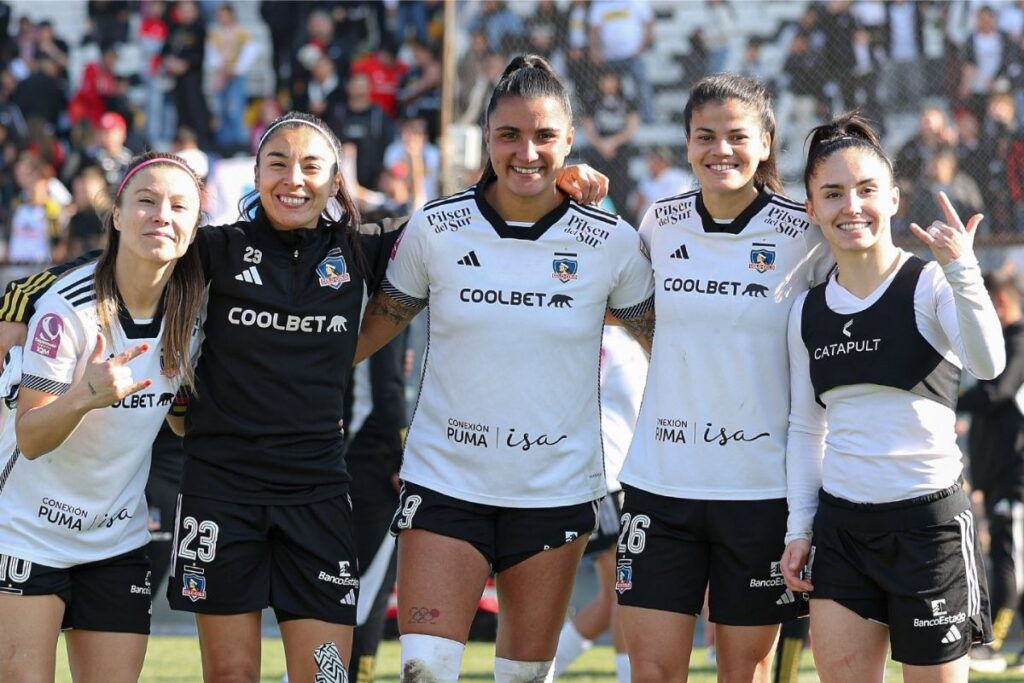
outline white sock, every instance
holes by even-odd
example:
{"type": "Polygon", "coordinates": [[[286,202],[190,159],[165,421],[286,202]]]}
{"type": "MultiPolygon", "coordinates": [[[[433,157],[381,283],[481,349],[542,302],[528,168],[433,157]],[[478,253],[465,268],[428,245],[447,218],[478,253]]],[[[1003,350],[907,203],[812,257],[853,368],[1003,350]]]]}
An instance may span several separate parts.
{"type": "Polygon", "coordinates": [[[592,641],[585,639],[579,632],[572,621],[566,621],[560,634],[554,662],[554,676],[558,677],[577,659],[593,645],[592,641]]]}
{"type": "Polygon", "coordinates": [[[517,661],[496,657],[495,661],[494,672],[495,683],[551,683],[554,678],[553,660],[537,662],[529,662],[517,661]]]}
{"type": "Polygon", "coordinates": [[[625,653],[616,653],[615,658],[617,677],[618,683],[630,683],[631,679],[631,670],[629,656],[625,653]]]}
{"type": "Polygon", "coordinates": [[[400,636],[401,650],[401,683],[417,683],[421,681],[429,681],[433,683],[457,683],[465,644],[435,636],[420,634],[409,634],[400,636]]]}

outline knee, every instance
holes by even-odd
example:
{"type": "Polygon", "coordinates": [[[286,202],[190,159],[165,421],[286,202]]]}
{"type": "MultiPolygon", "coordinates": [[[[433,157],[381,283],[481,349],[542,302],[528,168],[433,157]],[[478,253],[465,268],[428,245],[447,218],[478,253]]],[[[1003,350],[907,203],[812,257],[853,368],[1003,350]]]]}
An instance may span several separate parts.
{"type": "Polygon", "coordinates": [[[257,683],[260,679],[260,660],[252,661],[247,658],[227,656],[229,657],[215,657],[203,660],[203,675],[204,683],[257,683]]]}
{"type": "Polygon", "coordinates": [[[718,683],[748,683],[755,680],[768,680],[770,672],[770,658],[758,661],[748,661],[728,663],[723,663],[719,656],[718,665],[718,683]]]}
{"type": "Polygon", "coordinates": [[[686,665],[681,668],[672,665],[671,663],[648,658],[638,657],[630,655],[630,663],[631,679],[633,683],[681,683],[686,681],[686,665]]]}

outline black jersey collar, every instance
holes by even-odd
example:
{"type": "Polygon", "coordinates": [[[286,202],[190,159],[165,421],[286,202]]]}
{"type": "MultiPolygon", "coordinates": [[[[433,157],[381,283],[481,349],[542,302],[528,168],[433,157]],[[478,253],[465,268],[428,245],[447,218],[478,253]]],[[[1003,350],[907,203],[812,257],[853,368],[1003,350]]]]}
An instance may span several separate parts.
{"type": "Polygon", "coordinates": [[[270,223],[264,210],[259,209],[252,222],[261,229],[258,231],[264,233],[272,246],[279,251],[291,252],[295,250],[303,250],[312,245],[316,245],[330,228],[328,224],[322,216],[319,220],[316,228],[301,228],[290,230],[278,230],[270,223]]]}
{"type": "Polygon", "coordinates": [[[156,312],[150,322],[139,324],[130,315],[119,291],[115,289],[118,319],[127,339],[149,339],[158,337],[163,320],[167,290],[166,285],[160,298],[156,312]]]}
{"type": "Polygon", "coordinates": [[[698,214],[701,218],[703,228],[705,233],[727,233],[735,235],[740,234],[752,218],[768,204],[773,194],[762,189],[752,203],[745,208],[740,214],[729,223],[717,223],[707,210],[703,202],[702,193],[697,193],[696,206],[698,214]]]}
{"type": "Polygon", "coordinates": [[[497,212],[487,201],[484,195],[484,189],[488,183],[482,182],[476,185],[474,195],[478,208],[481,213],[491,225],[499,237],[532,241],[539,239],[550,227],[563,217],[569,207],[569,196],[564,196],[563,201],[530,227],[511,227],[499,216],[497,212]]]}

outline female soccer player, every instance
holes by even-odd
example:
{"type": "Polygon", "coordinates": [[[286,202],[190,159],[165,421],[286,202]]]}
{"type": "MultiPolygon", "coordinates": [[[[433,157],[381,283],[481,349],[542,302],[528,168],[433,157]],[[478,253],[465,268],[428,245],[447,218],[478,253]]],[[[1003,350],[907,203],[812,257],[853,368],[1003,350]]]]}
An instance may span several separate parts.
{"type": "MultiPolygon", "coordinates": [[[[325,123],[305,113],[291,112],[272,122],[259,142],[255,174],[257,192],[236,224],[201,230],[196,243],[209,288],[203,352],[196,369],[196,394],[188,409],[184,470],[174,537],[175,557],[167,592],[172,608],[196,612],[205,680],[259,680],[260,667],[260,611],[273,606],[279,620],[291,681],[339,675],[348,658],[359,591],[339,422],[346,386],[351,369],[364,296],[376,290],[397,232],[380,226],[359,226],[357,212],[339,172],[339,143],[325,123]]],[[[604,183],[584,169],[572,169],[561,182],[588,198],[600,193],[604,183]]],[[[4,315],[21,312],[33,289],[46,283],[36,276],[5,300],[4,315]]]]}
{"type": "Polygon", "coordinates": [[[794,426],[819,438],[791,445],[810,450],[797,458],[822,463],[820,497],[801,487],[797,509],[815,509],[812,553],[810,517],[792,515],[781,567],[792,591],[811,591],[812,644],[819,676],[825,683],[882,681],[889,645],[907,681],[967,681],[969,644],[992,640],[985,575],[970,503],[960,484],[962,465],[953,427],[961,367],[983,380],[996,377],[1006,362],[999,320],[984,287],[971,242],[982,216],[973,215],[964,226],[945,194],[938,196],[946,216],[924,229],[913,223],[911,231],[931,249],[936,262],[925,262],[893,245],[890,222],[900,202],[891,164],[870,127],[856,115],[846,115],[813,131],[805,173],[808,214],[824,235],[838,264],[838,273],[796,300],[789,321],[789,346],[794,426]],[[806,563],[814,578],[799,576],[806,563]]]}
{"type": "Polygon", "coordinates": [[[522,55],[510,63],[489,99],[485,132],[490,159],[479,185],[430,203],[412,217],[389,266],[386,281],[367,309],[357,359],[369,354],[400,331],[430,300],[429,343],[421,392],[406,444],[401,502],[392,527],[398,535],[398,578],[403,680],[456,681],[469,628],[487,577],[494,571],[501,603],[494,679],[500,683],[548,678],[580,556],[596,522],[597,501],[605,494],[597,386],[602,324],[607,309],[644,340],[651,322],[652,280],[634,229],[614,215],[580,205],[560,193],[554,182],[574,139],[568,92],[542,58],[522,55]]]}
{"type": "Polygon", "coordinates": [[[181,383],[191,383],[193,356],[198,347],[197,320],[203,297],[203,279],[197,250],[190,248],[199,226],[201,186],[199,180],[180,157],[154,153],[135,158],[124,175],[105,225],[108,247],[98,261],[70,272],[39,301],[20,360],[9,363],[2,383],[21,383],[17,403],[0,436],[0,603],[0,680],[53,681],[57,635],[65,628],[72,676],[78,681],[137,681],[142,669],[150,623],[150,561],[146,555],[148,510],[144,493],[150,462],[150,446],[181,383]]]}
{"type": "Polygon", "coordinates": [[[702,189],[655,202],[643,219],[639,234],[654,266],[658,323],[644,398],[634,438],[620,477],[625,493],[616,572],[616,586],[634,681],[685,681],[695,624],[708,588],[710,621],[715,622],[719,672],[729,681],[767,681],[779,623],[796,615],[797,601],[787,590],[778,567],[786,526],[788,485],[802,465],[787,458],[788,383],[785,324],[794,297],[825,277],[830,261],[819,233],[810,229],[804,207],[778,194],[782,185],[776,168],[775,121],[768,92],[759,82],[737,75],[714,75],[694,84],[684,115],[689,160],[702,189]]]}

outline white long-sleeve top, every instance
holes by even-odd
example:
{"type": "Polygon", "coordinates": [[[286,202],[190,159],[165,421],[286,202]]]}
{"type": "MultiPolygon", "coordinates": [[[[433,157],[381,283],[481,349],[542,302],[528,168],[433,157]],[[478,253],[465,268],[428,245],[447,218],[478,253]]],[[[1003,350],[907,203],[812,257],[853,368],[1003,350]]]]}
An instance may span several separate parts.
{"type": "MultiPolygon", "coordinates": [[[[810,536],[819,487],[839,498],[862,503],[884,503],[922,496],[953,485],[962,472],[961,454],[955,440],[955,411],[937,402],[900,389],[872,384],[845,385],[826,391],[821,397],[827,408],[817,403],[809,372],[809,355],[800,332],[806,292],[795,301],[789,318],[788,337],[791,377],[791,410],[787,446],[789,518],[786,542],[810,536]]],[[[914,304],[917,327],[927,342],[948,361],[982,379],[995,378],[1006,365],[1001,326],[982,281],[980,268],[974,256],[965,256],[942,267],[933,261],[925,266],[915,289],[914,304]]],[[[860,300],[830,276],[825,291],[827,307],[841,315],[861,312],[880,299],[895,279],[899,266],[867,297],[860,300]]],[[[908,252],[901,253],[900,266],[911,256],[908,252]]]]}

